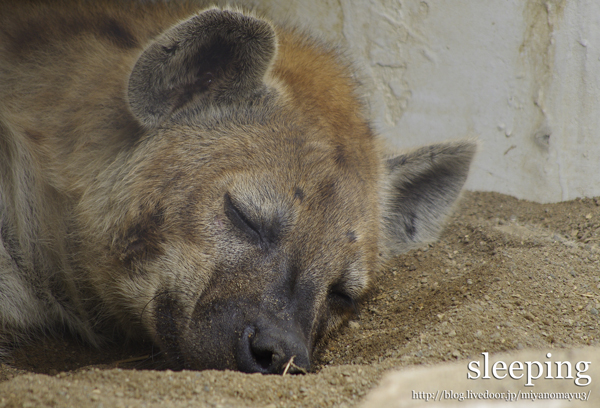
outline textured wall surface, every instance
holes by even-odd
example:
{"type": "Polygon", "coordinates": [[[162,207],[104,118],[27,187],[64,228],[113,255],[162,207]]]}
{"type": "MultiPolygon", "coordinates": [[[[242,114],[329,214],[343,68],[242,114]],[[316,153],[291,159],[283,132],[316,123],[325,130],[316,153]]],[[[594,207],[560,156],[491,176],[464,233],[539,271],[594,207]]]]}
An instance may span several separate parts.
{"type": "Polygon", "coordinates": [[[367,0],[363,1],[261,0],[261,7],[277,18],[287,18],[320,32],[324,38],[341,42],[347,48],[365,85],[366,95],[377,131],[398,147],[407,147],[451,138],[476,137],[482,141],[482,148],[467,186],[473,190],[496,191],[539,202],[552,202],[600,194],[600,2],[593,0],[509,0],[493,2],[470,0],[367,0]]]}

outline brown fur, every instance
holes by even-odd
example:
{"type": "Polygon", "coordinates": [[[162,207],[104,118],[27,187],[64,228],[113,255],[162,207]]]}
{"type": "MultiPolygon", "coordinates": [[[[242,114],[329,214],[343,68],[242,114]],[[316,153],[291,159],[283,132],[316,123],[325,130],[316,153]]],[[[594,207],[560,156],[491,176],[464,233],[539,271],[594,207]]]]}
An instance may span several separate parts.
{"type": "Polygon", "coordinates": [[[319,340],[354,313],[368,286],[370,273],[380,267],[382,258],[435,238],[465,180],[475,147],[470,141],[440,144],[388,159],[367,122],[349,69],[331,49],[294,30],[290,30],[246,13],[199,8],[198,3],[64,2],[25,1],[17,4],[0,2],[0,340],[9,344],[37,330],[64,326],[96,345],[117,328],[132,337],[151,337],[179,368],[236,368],[246,371],[281,372],[283,360],[299,353],[297,363],[308,369],[312,352],[319,340]]]}

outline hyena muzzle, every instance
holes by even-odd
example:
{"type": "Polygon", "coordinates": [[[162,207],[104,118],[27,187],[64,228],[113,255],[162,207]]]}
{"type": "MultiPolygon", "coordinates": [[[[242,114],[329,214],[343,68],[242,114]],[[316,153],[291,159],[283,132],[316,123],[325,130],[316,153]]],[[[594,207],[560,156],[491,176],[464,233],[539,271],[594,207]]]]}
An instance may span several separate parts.
{"type": "Polygon", "coordinates": [[[349,68],[334,50],[299,32],[236,9],[203,8],[199,3],[83,1],[0,1],[0,340],[5,350],[35,334],[65,329],[98,346],[118,332],[134,338],[150,338],[167,355],[174,368],[235,369],[249,372],[280,373],[293,356],[298,371],[309,370],[313,351],[320,340],[354,314],[369,285],[369,276],[388,257],[435,238],[462,188],[476,147],[472,141],[447,142],[391,156],[369,127],[349,68]]]}

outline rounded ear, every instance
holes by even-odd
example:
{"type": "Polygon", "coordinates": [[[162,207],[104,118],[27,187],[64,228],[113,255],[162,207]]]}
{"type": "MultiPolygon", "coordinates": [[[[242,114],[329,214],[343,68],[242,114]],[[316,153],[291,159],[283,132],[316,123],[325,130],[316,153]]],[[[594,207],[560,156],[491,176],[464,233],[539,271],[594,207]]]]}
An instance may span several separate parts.
{"type": "Polygon", "coordinates": [[[383,223],[386,251],[387,255],[394,255],[412,249],[419,244],[437,239],[445,221],[458,197],[467,178],[471,163],[477,150],[477,142],[470,140],[440,143],[423,147],[387,160],[388,177],[383,206],[383,223]]]}
{"type": "Polygon", "coordinates": [[[210,9],[190,18],[165,32],[148,45],[134,66],[129,78],[128,97],[131,110],[142,124],[149,127],[155,127],[170,117],[174,111],[190,106],[199,107],[212,103],[226,104],[245,98],[264,87],[263,79],[276,53],[277,41],[274,29],[268,22],[236,12],[226,10],[210,9]]]}

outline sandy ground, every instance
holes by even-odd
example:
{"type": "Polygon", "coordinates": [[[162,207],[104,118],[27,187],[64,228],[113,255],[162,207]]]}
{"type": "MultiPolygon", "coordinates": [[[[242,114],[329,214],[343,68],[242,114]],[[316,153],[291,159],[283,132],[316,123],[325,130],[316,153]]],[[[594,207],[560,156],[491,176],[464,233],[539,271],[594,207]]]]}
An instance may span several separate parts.
{"type": "Polygon", "coordinates": [[[271,407],[358,406],[387,370],[436,364],[451,361],[463,364],[466,378],[468,361],[479,359],[482,353],[516,352],[522,349],[539,349],[542,362],[546,353],[579,346],[598,345],[600,334],[598,323],[600,307],[600,199],[587,199],[548,205],[536,204],[493,193],[466,193],[454,217],[438,243],[395,258],[376,279],[373,297],[362,309],[360,318],[341,330],[318,352],[315,373],[297,376],[269,376],[213,371],[202,372],[157,370],[161,362],[144,361],[143,357],[152,351],[145,346],[133,345],[127,348],[102,351],[92,350],[69,339],[46,340],[18,350],[12,360],[0,366],[0,407],[36,407],[40,406],[73,407],[271,407]]]}

